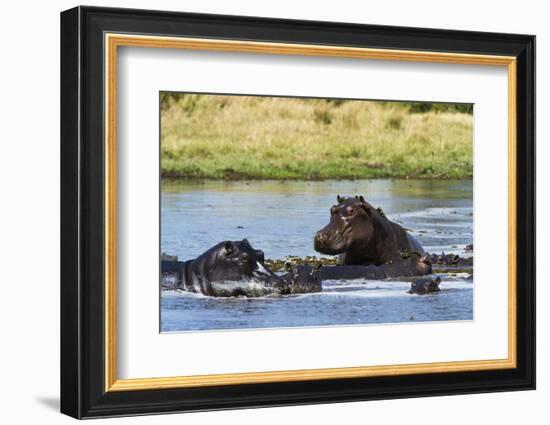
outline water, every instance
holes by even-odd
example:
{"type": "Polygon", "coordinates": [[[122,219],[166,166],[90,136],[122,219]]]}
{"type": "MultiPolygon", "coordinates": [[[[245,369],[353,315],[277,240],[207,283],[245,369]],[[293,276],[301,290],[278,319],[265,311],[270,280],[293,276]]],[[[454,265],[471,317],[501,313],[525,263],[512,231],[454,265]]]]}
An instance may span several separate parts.
{"type": "MultiPolygon", "coordinates": [[[[281,259],[288,255],[320,255],[313,250],[313,234],[328,223],[330,206],[336,202],[336,195],[362,194],[373,206],[381,206],[388,217],[411,231],[429,253],[457,253],[465,257],[464,247],[473,241],[472,181],[379,180],[303,182],[255,181],[246,182],[192,181],[163,184],[161,199],[161,250],[182,260],[194,258],[219,241],[248,239],[253,247],[264,250],[267,259],[281,259]]],[[[443,279],[440,293],[424,296],[406,294],[410,285],[409,281],[323,281],[323,293],[280,297],[248,298],[216,298],[175,291],[163,292],[161,298],[161,331],[176,331],[304,326],[317,326],[422,321],[471,320],[473,316],[473,281],[469,275],[440,275],[443,279]]]]}

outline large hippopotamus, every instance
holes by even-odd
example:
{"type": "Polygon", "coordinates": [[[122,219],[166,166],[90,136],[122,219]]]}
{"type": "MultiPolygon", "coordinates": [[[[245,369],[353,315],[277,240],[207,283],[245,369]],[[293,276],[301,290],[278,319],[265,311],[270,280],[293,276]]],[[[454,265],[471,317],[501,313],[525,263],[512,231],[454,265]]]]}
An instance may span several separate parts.
{"type": "Polygon", "coordinates": [[[276,294],[284,295],[289,294],[321,291],[321,284],[317,276],[317,270],[308,270],[304,268],[295,268],[283,276],[278,276],[264,265],[264,255],[262,251],[254,249],[247,240],[237,241],[226,241],[219,243],[206,251],[197,258],[183,262],[171,261],[162,263],[162,273],[177,272],[177,280],[171,284],[160,283],[164,289],[179,289],[211,296],[227,297],[234,296],[246,296],[255,297],[276,294]]]}
{"type": "Polygon", "coordinates": [[[404,228],[388,219],[380,208],[375,208],[359,196],[344,198],[337,195],[337,204],[331,207],[329,224],[317,232],[314,239],[314,249],[321,253],[331,255],[339,255],[339,263],[343,265],[368,265],[381,266],[387,264],[410,264],[409,272],[417,273],[421,275],[429,273],[424,267],[416,268],[414,263],[405,261],[412,252],[428,264],[429,260],[421,246],[404,228]]]}

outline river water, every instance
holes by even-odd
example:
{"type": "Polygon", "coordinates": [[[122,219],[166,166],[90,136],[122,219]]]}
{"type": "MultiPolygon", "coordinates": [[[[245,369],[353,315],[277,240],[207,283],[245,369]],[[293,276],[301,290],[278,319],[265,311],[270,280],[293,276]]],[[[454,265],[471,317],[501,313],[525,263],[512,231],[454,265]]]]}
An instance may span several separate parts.
{"type": "MultiPolygon", "coordinates": [[[[346,181],[187,181],[163,183],[161,195],[161,251],[183,260],[192,259],[220,241],[248,239],[253,247],[264,250],[267,259],[281,259],[287,256],[320,255],[313,250],[313,234],[328,223],[330,206],[336,202],[336,195],[362,195],[375,207],[380,206],[389,218],[407,228],[430,253],[455,253],[465,256],[464,247],[473,242],[472,180],[397,180],[383,179],[346,181]]],[[[161,293],[161,328],[162,332],[305,326],[348,325],[421,321],[473,320],[473,280],[470,274],[448,275],[439,274],[443,280],[440,293],[423,296],[406,294],[411,282],[405,280],[377,281],[325,281],[322,293],[275,297],[253,298],[217,298],[176,291],[166,291],[161,293]]]]}

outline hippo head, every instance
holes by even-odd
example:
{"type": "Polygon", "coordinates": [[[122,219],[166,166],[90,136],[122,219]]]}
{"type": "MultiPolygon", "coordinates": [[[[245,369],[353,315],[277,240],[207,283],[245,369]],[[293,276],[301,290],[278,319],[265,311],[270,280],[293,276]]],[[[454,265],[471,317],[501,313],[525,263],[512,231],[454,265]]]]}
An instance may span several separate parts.
{"type": "Polygon", "coordinates": [[[264,262],[264,253],[260,250],[253,249],[248,240],[244,239],[241,241],[226,241],[219,244],[212,248],[210,257],[208,263],[208,275],[210,281],[237,281],[249,279],[256,279],[262,281],[266,281],[276,276],[273,272],[265,267],[264,262]]]}
{"type": "Polygon", "coordinates": [[[413,281],[410,288],[408,292],[410,294],[415,294],[422,295],[432,293],[439,292],[440,290],[439,286],[441,282],[441,277],[436,277],[435,279],[427,278],[418,278],[413,281]]]}
{"type": "Polygon", "coordinates": [[[319,264],[314,267],[303,265],[292,265],[286,262],[285,267],[288,273],[282,277],[283,286],[281,293],[286,294],[320,292],[322,289],[322,285],[321,280],[318,275],[319,270],[323,264],[319,264]]]}
{"type": "Polygon", "coordinates": [[[366,202],[362,196],[343,198],[337,195],[337,204],[332,206],[330,210],[330,220],[329,224],[317,232],[314,239],[314,249],[321,253],[331,255],[341,254],[353,248],[357,243],[368,244],[375,233],[375,225],[373,219],[374,216],[380,214],[370,204],[366,202]]]}

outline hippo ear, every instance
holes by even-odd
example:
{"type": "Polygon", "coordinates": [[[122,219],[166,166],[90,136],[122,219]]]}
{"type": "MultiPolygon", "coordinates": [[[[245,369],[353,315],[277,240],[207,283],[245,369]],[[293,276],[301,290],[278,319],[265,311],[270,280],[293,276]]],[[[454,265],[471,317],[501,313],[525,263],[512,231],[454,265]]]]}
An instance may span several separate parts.
{"type": "Polygon", "coordinates": [[[364,204],[365,200],[364,197],[361,195],[359,197],[359,201],[363,202],[364,204]]]}
{"type": "Polygon", "coordinates": [[[435,280],[434,282],[436,286],[440,286],[439,285],[441,282],[441,278],[438,276],[435,280]]]}
{"type": "Polygon", "coordinates": [[[338,193],[337,198],[337,200],[338,204],[339,204],[345,201],[345,197],[341,197],[338,193]]]}
{"type": "Polygon", "coordinates": [[[361,202],[361,206],[365,211],[368,214],[366,215],[372,216],[372,212],[370,206],[363,202],[361,202]]]}
{"type": "Polygon", "coordinates": [[[224,244],[224,249],[226,254],[231,254],[233,252],[234,248],[233,244],[229,241],[226,241],[224,244]]]}
{"type": "Polygon", "coordinates": [[[381,207],[377,207],[379,208],[376,208],[376,210],[382,217],[386,217],[384,212],[382,208],[381,207]]]}

